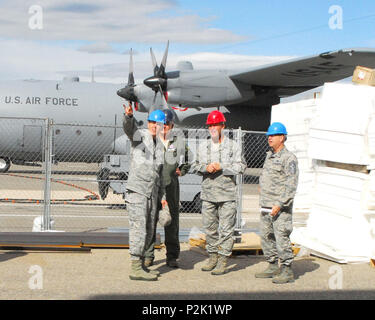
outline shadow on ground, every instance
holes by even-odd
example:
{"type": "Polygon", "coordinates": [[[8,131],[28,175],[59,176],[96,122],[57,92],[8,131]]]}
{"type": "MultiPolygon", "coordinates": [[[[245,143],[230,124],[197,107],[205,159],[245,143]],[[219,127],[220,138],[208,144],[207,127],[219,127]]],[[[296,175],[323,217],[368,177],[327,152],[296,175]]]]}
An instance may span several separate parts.
{"type": "MultiPolygon", "coordinates": [[[[200,253],[195,252],[191,250],[184,250],[180,252],[179,261],[179,268],[183,270],[193,270],[195,265],[196,264],[201,262],[207,259],[208,257],[200,253]]],[[[154,261],[154,269],[159,271],[162,274],[164,274],[174,270],[174,268],[171,268],[166,265],[166,259],[159,259],[154,261]]]]}
{"type": "Polygon", "coordinates": [[[12,251],[8,251],[10,252],[6,252],[0,253],[0,263],[3,262],[23,256],[24,256],[28,254],[26,252],[12,251]]]}
{"type": "Polygon", "coordinates": [[[189,294],[188,293],[150,294],[137,295],[137,294],[123,294],[94,295],[89,297],[88,299],[97,300],[190,300],[257,300],[255,299],[264,300],[314,300],[318,299],[331,300],[364,300],[375,299],[375,290],[332,290],[328,291],[296,291],[280,292],[276,291],[268,292],[232,292],[218,293],[218,292],[206,294],[193,293],[189,294]]]}

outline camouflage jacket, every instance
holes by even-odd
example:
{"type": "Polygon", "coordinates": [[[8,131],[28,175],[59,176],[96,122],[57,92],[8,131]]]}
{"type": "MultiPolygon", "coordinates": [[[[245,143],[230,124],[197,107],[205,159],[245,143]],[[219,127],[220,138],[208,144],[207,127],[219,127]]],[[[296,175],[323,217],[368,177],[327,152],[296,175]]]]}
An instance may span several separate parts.
{"type": "Polygon", "coordinates": [[[176,169],[179,168],[181,172],[181,176],[185,175],[189,171],[190,167],[189,161],[188,148],[185,142],[185,139],[182,131],[172,130],[168,133],[167,137],[168,141],[167,147],[164,151],[164,156],[163,175],[163,179],[165,186],[167,186],[172,183],[178,183],[178,177],[176,173],[176,169]]]}
{"type": "Polygon", "coordinates": [[[298,176],[299,172],[298,167],[298,162],[296,156],[292,153],[284,146],[282,150],[276,153],[272,151],[268,151],[261,175],[259,180],[259,184],[261,189],[260,196],[260,207],[272,207],[276,205],[280,206],[283,210],[287,211],[292,208],[293,200],[296,192],[298,181],[298,176]]]}
{"type": "Polygon", "coordinates": [[[233,201],[237,199],[236,190],[236,175],[243,173],[246,168],[246,165],[242,155],[241,149],[237,143],[228,137],[225,137],[222,143],[219,144],[218,149],[213,152],[212,147],[213,143],[211,139],[203,141],[199,147],[198,153],[195,161],[192,166],[192,171],[195,173],[203,176],[201,196],[202,200],[213,202],[233,201]],[[206,171],[207,165],[214,162],[219,162],[222,169],[215,173],[210,173],[206,171]]]}
{"type": "Polygon", "coordinates": [[[131,143],[130,164],[128,180],[126,188],[129,190],[145,195],[147,197],[151,197],[152,191],[154,187],[158,188],[159,197],[165,199],[165,189],[162,177],[162,172],[164,159],[163,144],[157,139],[154,140],[148,129],[139,129],[136,124],[134,117],[129,117],[124,114],[123,123],[123,128],[131,143]]]}

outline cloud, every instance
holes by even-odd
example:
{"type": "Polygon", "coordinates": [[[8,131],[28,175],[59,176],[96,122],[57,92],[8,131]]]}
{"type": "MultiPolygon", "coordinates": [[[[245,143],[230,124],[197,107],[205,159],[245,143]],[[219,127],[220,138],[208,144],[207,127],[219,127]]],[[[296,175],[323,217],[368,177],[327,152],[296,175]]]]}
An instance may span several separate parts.
{"type": "Polygon", "coordinates": [[[104,8],[101,6],[85,3],[69,3],[67,4],[62,4],[57,6],[53,6],[49,9],[52,11],[72,12],[77,13],[91,13],[96,12],[104,8]]]}
{"type": "Polygon", "coordinates": [[[124,63],[124,56],[112,52],[92,54],[82,51],[78,51],[74,48],[64,47],[44,43],[37,43],[33,41],[17,40],[0,40],[1,55],[0,64],[0,79],[26,79],[61,80],[65,73],[74,72],[77,70],[86,70],[90,72],[93,66],[106,64],[110,62],[119,64],[124,63]]]}
{"type": "MultiPolygon", "coordinates": [[[[121,54],[126,55],[130,55],[130,53],[131,49],[128,49],[126,50],[121,54]]],[[[132,49],[132,53],[134,55],[132,56],[137,55],[140,53],[136,50],[132,49]]]]}
{"type": "Polygon", "coordinates": [[[97,42],[99,43],[94,43],[82,46],[77,49],[79,51],[87,52],[90,53],[107,53],[114,52],[114,50],[108,43],[102,42],[97,42]]]}
{"type": "Polygon", "coordinates": [[[212,44],[217,43],[232,43],[247,40],[243,37],[230,31],[211,27],[210,23],[215,18],[206,18],[190,12],[183,12],[176,1],[172,0],[96,0],[94,5],[91,0],[80,0],[76,1],[68,0],[38,0],[38,4],[42,9],[43,30],[31,30],[28,25],[29,20],[35,17],[34,13],[29,13],[29,8],[35,4],[35,0],[1,0],[2,21],[0,19],[0,36],[11,38],[34,40],[83,40],[96,42],[117,43],[129,42],[148,43],[164,42],[168,39],[176,43],[212,44]]]}
{"type": "MultiPolygon", "coordinates": [[[[78,76],[84,81],[90,81],[92,69],[94,67],[95,80],[99,82],[122,83],[127,82],[129,67],[129,56],[119,53],[112,52],[91,54],[86,51],[78,51],[73,47],[69,48],[43,43],[36,43],[32,41],[0,39],[1,56],[0,63],[0,80],[25,79],[60,80],[65,76],[78,76]]],[[[243,71],[253,67],[287,59],[291,57],[244,56],[246,55],[210,53],[204,52],[184,55],[169,51],[167,63],[167,71],[174,71],[179,61],[192,61],[195,70],[224,70],[243,71]]],[[[144,50],[134,56],[134,74],[136,82],[141,82],[152,73],[152,65],[149,50],[144,50]]],[[[164,52],[155,50],[155,55],[159,64],[164,52]]]]}

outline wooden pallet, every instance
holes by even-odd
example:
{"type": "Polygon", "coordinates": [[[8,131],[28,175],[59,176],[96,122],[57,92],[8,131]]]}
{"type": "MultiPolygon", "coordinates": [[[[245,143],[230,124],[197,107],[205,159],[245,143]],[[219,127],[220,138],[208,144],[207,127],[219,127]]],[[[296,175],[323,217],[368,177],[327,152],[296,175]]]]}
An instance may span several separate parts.
{"type": "Polygon", "coordinates": [[[263,255],[263,252],[261,248],[237,248],[232,250],[232,254],[233,256],[245,254],[246,255],[255,255],[253,256],[263,255]]]}
{"type": "MultiPolygon", "coordinates": [[[[253,232],[249,233],[242,234],[241,238],[241,242],[234,244],[232,251],[233,256],[242,254],[259,256],[257,255],[263,255],[263,251],[261,245],[261,241],[260,236],[253,232]]],[[[205,235],[201,234],[199,239],[189,239],[190,249],[197,252],[207,255],[205,248],[206,244],[205,235]]],[[[295,256],[299,252],[300,248],[293,246],[293,252],[295,256]]]]}
{"type": "Polygon", "coordinates": [[[250,233],[246,233],[242,234],[241,238],[241,242],[235,243],[232,251],[234,256],[235,255],[243,254],[250,255],[263,255],[263,252],[261,246],[261,241],[260,236],[253,232],[250,233]]]}

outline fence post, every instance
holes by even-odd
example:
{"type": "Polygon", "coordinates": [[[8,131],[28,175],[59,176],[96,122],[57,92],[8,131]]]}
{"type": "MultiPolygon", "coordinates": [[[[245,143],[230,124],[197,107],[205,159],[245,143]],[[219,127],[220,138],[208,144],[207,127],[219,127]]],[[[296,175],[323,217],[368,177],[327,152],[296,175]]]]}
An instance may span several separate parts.
{"type": "MultiPolygon", "coordinates": [[[[236,243],[241,242],[242,232],[242,198],[243,176],[244,175],[240,174],[236,176],[237,192],[237,212],[236,217],[235,236],[235,241],[236,243]]],[[[237,142],[242,156],[242,131],[240,126],[237,131],[237,142]]]]}
{"type": "Polygon", "coordinates": [[[52,130],[53,120],[48,118],[45,123],[44,146],[44,174],[45,178],[44,191],[44,209],[42,229],[44,231],[52,230],[51,229],[50,206],[51,202],[51,178],[52,156],[52,130]]]}

